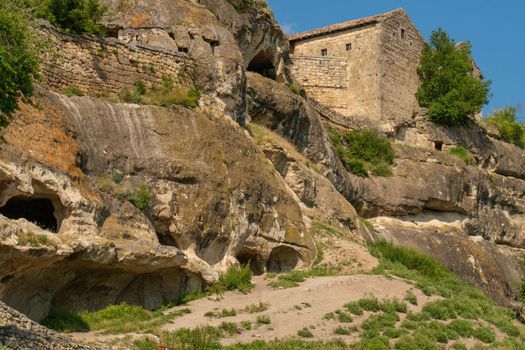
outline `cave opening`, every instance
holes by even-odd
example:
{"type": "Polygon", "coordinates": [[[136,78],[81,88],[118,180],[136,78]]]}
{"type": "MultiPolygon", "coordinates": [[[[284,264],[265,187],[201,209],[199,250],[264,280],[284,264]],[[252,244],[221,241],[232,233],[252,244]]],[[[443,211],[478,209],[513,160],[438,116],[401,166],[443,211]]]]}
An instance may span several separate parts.
{"type": "Polygon", "coordinates": [[[296,268],[300,260],[300,253],[296,250],[290,247],[286,246],[279,246],[281,247],[274,248],[270,254],[266,265],[267,271],[270,272],[281,273],[290,271],[296,268]]]}
{"type": "Polygon", "coordinates": [[[276,71],[275,67],[273,63],[273,55],[268,51],[261,51],[253,58],[248,66],[248,71],[255,72],[260,74],[265,77],[275,80],[276,78],[276,71]]]}
{"type": "Polygon", "coordinates": [[[240,264],[244,266],[249,266],[254,275],[262,275],[264,272],[264,263],[261,256],[256,251],[251,249],[243,248],[236,257],[240,264]]]}
{"type": "Polygon", "coordinates": [[[0,214],[1,214],[10,219],[17,220],[23,218],[35,224],[45,230],[47,230],[57,233],[59,228],[59,223],[55,215],[55,208],[51,200],[47,198],[36,198],[32,197],[16,196],[8,200],[4,206],[0,208],[0,214]]]}

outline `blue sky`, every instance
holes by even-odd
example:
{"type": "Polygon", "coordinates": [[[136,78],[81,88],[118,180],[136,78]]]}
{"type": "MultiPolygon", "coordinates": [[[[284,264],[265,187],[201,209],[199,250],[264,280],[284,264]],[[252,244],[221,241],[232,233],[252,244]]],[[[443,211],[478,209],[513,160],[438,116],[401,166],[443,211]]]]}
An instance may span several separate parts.
{"type": "Polygon", "coordinates": [[[457,41],[471,41],[473,46],[473,55],[485,76],[493,81],[492,90],[493,97],[485,110],[485,115],[494,109],[509,105],[518,106],[520,119],[525,121],[525,28],[523,20],[525,12],[525,0],[515,0],[398,0],[267,0],[277,19],[285,31],[293,33],[344,21],[382,13],[401,7],[406,10],[425,38],[428,38],[433,29],[442,27],[457,41]]]}

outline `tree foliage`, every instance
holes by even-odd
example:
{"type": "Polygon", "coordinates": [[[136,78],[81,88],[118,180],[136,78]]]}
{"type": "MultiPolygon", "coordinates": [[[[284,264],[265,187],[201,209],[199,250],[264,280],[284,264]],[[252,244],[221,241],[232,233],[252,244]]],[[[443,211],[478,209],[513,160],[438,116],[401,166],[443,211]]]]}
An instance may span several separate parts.
{"type": "Polygon", "coordinates": [[[510,106],[494,111],[494,113],[486,118],[486,122],[497,129],[502,139],[507,142],[515,144],[519,147],[524,148],[525,146],[525,132],[524,125],[516,121],[516,115],[517,111],[515,107],[511,106],[510,106]]]}
{"type": "Polygon", "coordinates": [[[0,127],[6,127],[12,115],[18,108],[19,99],[28,99],[33,93],[33,79],[38,77],[39,68],[38,61],[31,42],[31,36],[28,29],[27,18],[13,2],[8,0],[0,0],[0,109],[0,127]]]}
{"type": "Polygon", "coordinates": [[[482,108],[488,101],[491,82],[481,80],[474,76],[474,64],[471,57],[471,43],[456,44],[452,38],[441,28],[432,33],[429,43],[425,44],[418,72],[422,80],[422,84],[417,93],[417,97],[421,106],[429,108],[429,116],[432,121],[448,125],[465,123],[475,114],[480,112],[482,108]]]}

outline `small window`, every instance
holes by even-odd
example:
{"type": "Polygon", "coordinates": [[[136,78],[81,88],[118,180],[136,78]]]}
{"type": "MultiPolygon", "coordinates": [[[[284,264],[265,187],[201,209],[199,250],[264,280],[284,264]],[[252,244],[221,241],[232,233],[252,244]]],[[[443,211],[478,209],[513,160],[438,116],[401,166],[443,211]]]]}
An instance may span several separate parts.
{"type": "Polygon", "coordinates": [[[405,29],[401,29],[400,33],[401,35],[401,39],[405,39],[406,37],[406,31],[405,29]]]}
{"type": "Polygon", "coordinates": [[[435,143],[435,150],[442,151],[443,147],[443,142],[438,141],[436,142],[435,143]]]}
{"type": "Polygon", "coordinates": [[[346,46],[346,51],[351,51],[352,49],[352,44],[351,43],[347,43],[346,46]]]}
{"type": "Polygon", "coordinates": [[[328,54],[328,50],[326,49],[322,49],[321,52],[321,56],[327,56],[328,54]]]}

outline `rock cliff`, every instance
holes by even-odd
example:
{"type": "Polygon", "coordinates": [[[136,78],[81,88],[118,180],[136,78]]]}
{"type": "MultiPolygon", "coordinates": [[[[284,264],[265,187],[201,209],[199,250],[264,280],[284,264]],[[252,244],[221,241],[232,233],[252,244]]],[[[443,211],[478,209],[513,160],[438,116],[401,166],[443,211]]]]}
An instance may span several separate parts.
{"type": "MultiPolygon", "coordinates": [[[[361,244],[382,238],[434,255],[463,278],[481,288],[503,305],[513,300],[522,277],[521,263],[525,254],[525,152],[474,124],[456,128],[442,128],[428,122],[423,113],[389,132],[396,155],[392,177],[359,178],[345,169],[327,135],[327,126],[343,129],[382,128],[379,121],[350,120],[292,92],[288,42],[267,8],[249,8],[240,12],[226,0],[185,1],[103,0],[110,10],[104,20],[110,39],[64,33],[42,23],[37,32],[51,41],[56,54],[42,59],[42,70],[46,78],[38,90],[34,105],[24,104],[4,133],[0,161],[0,301],[39,322],[53,307],[93,311],[121,301],[154,309],[214,282],[233,263],[249,264],[256,274],[310,267],[318,250],[310,232],[313,220],[329,224],[361,244]],[[159,84],[169,76],[176,85],[198,87],[203,93],[197,108],[125,103],[116,98],[122,89],[133,89],[138,79],[151,88],[159,84]],[[459,144],[474,156],[469,164],[447,152],[459,144]],[[84,96],[65,96],[64,89],[78,87],[84,96]],[[147,205],[138,204],[140,195],[147,197],[147,205]]],[[[35,344],[42,341],[39,334],[26,338],[35,344]]],[[[2,305],[15,320],[22,316],[2,305]]],[[[58,345],[54,348],[81,348],[58,345]]]]}

